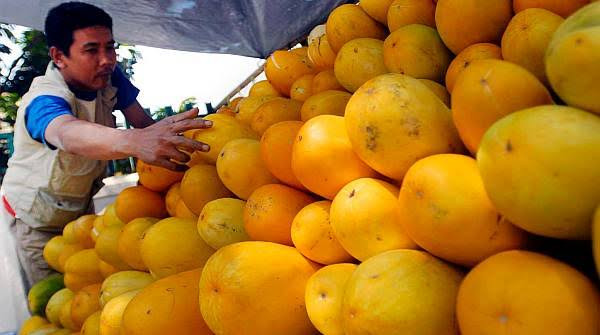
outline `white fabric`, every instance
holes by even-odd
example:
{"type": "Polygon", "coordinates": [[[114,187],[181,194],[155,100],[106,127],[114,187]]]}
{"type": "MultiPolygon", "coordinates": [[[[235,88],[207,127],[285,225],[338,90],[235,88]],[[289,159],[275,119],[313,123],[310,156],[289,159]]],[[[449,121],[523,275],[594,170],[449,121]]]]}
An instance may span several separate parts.
{"type": "Polygon", "coordinates": [[[29,317],[25,289],[16,252],[14,238],[10,231],[10,225],[15,219],[7,213],[3,206],[0,206],[0,334],[7,332],[17,332],[24,320],[29,317]]]}

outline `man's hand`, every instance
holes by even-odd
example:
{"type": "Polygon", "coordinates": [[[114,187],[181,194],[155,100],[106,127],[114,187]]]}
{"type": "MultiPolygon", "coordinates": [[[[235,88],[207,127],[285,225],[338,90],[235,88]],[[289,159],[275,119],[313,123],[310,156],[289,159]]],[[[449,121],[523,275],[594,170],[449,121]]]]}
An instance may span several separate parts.
{"type": "Polygon", "coordinates": [[[182,136],[182,132],[192,129],[202,129],[212,127],[212,122],[208,120],[195,119],[198,114],[198,109],[194,108],[190,110],[164,119],[152,125],[142,129],[131,130],[128,139],[132,148],[134,156],[150,164],[164,167],[173,170],[180,170],[182,166],[174,162],[186,163],[191,158],[181,150],[188,152],[201,151],[207,152],[211,149],[207,144],[190,139],[182,136]]]}

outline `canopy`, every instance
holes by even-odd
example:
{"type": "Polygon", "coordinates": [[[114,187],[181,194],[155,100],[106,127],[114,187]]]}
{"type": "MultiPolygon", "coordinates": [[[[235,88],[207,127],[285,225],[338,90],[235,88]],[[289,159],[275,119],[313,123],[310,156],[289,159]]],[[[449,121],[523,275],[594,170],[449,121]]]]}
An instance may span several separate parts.
{"type": "MultiPolygon", "coordinates": [[[[106,10],[113,18],[115,39],[121,43],[137,44],[161,48],[210,53],[222,53],[264,58],[275,50],[285,47],[306,35],[315,26],[324,22],[331,11],[339,5],[351,1],[339,0],[83,0],[106,10]]],[[[66,0],[0,0],[0,22],[22,25],[43,30],[45,17],[49,9],[66,0]]]]}

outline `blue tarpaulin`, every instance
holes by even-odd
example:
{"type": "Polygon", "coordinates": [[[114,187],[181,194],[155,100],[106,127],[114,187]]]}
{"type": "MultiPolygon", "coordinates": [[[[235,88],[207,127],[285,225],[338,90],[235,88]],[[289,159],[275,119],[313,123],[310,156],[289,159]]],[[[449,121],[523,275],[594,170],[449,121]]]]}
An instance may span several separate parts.
{"type": "MultiPolygon", "coordinates": [[[[120,42],[170,49],[211,53],[222,53],[264,58],[275,50],[286,47],[290,43],[306,35],[313,27],[326,21],[328,15],[335,7],[350,1],[338,0],[103,0],[84,0],[105,9],[113,18],[115,39],[120,42]]],[[[0,22],[16,24],[42,30],[45,17],[49,9],[65,1],[61,0],[0,0],[0,22]]]]}

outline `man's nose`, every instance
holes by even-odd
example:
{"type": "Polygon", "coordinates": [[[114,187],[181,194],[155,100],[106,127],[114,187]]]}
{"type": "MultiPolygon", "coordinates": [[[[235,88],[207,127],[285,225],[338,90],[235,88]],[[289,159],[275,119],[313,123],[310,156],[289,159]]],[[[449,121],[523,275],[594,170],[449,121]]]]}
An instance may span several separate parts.
{"type": "Polygon", "coordinates": [[[113,66],[116,62],[116,56],[114,52],[105,51],[100,53],[100,66],[113,66]]]}

